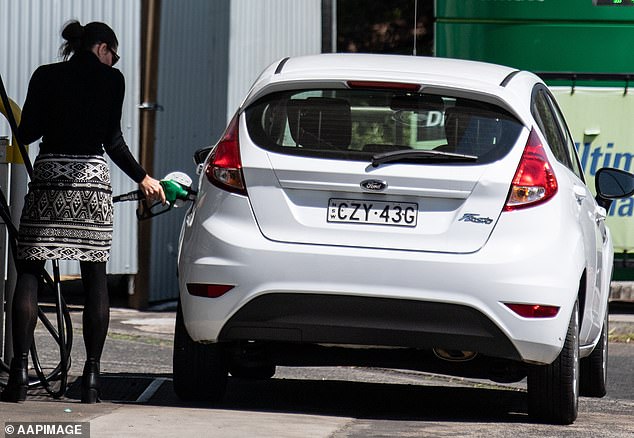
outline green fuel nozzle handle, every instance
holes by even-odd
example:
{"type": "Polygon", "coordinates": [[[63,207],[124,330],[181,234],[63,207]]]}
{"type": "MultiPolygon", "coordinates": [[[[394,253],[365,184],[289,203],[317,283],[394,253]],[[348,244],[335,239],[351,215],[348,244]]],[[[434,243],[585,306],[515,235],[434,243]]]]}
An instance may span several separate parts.
{"type": "Polygon", "coordinates": [[[173,205],[177,199],[188,200],[188,191],[182,187],[179,183],[172,180],[161,180],[160,183],[162,185],[166,198],[170,205],[173,205]]]}

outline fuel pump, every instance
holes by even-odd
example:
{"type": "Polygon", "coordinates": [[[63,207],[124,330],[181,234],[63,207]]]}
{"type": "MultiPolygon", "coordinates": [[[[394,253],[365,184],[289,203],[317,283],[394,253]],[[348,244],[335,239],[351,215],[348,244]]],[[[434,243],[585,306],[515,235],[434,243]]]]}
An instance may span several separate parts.
{"type": "MultiPolygon", "coordinates": [[[[8,275],[4,290],[4,340],[4,350],[3,359],[0,363],[0,369],[7,371],[12,354],[11,331],[11,314],[12,296],[15,285],[15,276],[14,264],[8,262],[6,255],[11,254],[10,259],[15,260],[18,232],[15,222],[19,217],[26,188],[27,177],[31,177],[33,170],[28,154],[27,148],[18,141],[16,134],[21,112],[17,104],[9,99],[1,77],[0,78],[0,111],[6,118],[13,134],[11,143],[4,151],[4,162],[23,163],[26,172],[21,171],[17,166],[6,172],[11,174],[11,179],[2,180],[2,172],[4,164],[0,163],[0,217],[6,229],[3,235],[8,243],[2,248],[5,259],[4,265],[13,270],[13,275],[8,275]]],[[[30,351],[33,365],[39,380],[30,381],[29,386],[41,385],[52,395],[57,398],[65,393],[70,362],[70,352],[72,345],[72,329],[69,312],[61,294],[61,284],[58,261],[53,261],[53,279],[45,269],[41,274],[41,283],[56,292],[56,311],[57,329],[50,321],[42,309],[38,307],[38,318],[59,345],[60,361],[47,375],[41,367],[35,342],[34,341],[30,351]],[[49,383],[54,380],[59,380],[59,388],[55,391],[49,383]]]]}
{"type": "MultiPolygon", "coordinates": [[[[6,184],[8,180],[8,171],[5,171],[4,167],[8,167],[2,158],[6,157],[7,150],[9,146],[9,141],[8,137],[0,137],[0,186],[6,187],[6,184]]],[[[1,269],[7,266],[6,260],[7,250],[6,225],[0,223],[0,273],[2,279],[6,278],[6,269],[1,269]]],[[[4,330],[4,320],[5,322],[4,306],[0,306],[0,356],[4,357],[3,351],[6,344],[4,340],[5,333],[4,330]]],[[[5,281],[0,281],[0,303],[4,303],[7,296],[5,289],[6,283],[5,281]]]]}

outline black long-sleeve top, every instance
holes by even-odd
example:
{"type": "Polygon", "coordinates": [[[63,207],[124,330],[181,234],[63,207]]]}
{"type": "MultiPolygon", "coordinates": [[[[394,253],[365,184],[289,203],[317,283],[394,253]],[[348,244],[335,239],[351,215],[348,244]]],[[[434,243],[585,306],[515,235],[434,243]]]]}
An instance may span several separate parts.
{"type": "Polygon", "coordinates": [[[31,77],[18,131],[18,138],[24,144],[29,144],[42,137],[40,153],[83,155],[103,155],[104,149],[116,165],[138,184],[147,174],[131,153],[123,137],[121,129],[121,118],[125,87],[124,78],[120,71],[102,63],[93,52],[77,52],[68,61],[40,66],[31,77]]]}

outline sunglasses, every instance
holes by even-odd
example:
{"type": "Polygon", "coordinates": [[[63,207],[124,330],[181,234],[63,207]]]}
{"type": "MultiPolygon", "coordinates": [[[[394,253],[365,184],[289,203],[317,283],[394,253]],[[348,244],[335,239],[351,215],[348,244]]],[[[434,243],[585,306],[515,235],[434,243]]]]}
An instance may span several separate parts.
{"type": "Polygon", "coordinates": [[[120,56],[110,47],[108,45],[108,50],[109,50],[112,56],[112,62],[111,66],[114,66],[120,60],[120,56]]]}

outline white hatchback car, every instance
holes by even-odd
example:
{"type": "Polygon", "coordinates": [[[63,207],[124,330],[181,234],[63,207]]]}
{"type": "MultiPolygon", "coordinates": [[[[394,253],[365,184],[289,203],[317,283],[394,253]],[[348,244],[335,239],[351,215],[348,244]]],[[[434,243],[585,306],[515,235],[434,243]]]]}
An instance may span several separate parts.
{"type": "Polygon", "coordinates": [[[228,377],[265,378],[273,376],[276,365],[363,365],[407,368],[510,382],[528,377],[529,414],[542,421],[571,424],[577,416],[578,395],[604,396],[606,383],[608,294],[613,258],[610,234],[603,222],[611,199],[632,195],[634,188],[631,174],[609,168],[598,173],[598,202],[586,185],[572,138],[553,96],[537,75],[507,67],[470,61],[406,56],[330,54],[283,59],[267,68],[254,84],[217,145],[196,152],[201,171],[198,198],[183,223],[178,264],[180,291],[174,350],[174,388],[183,399],[221,400],[228,377]]]}

